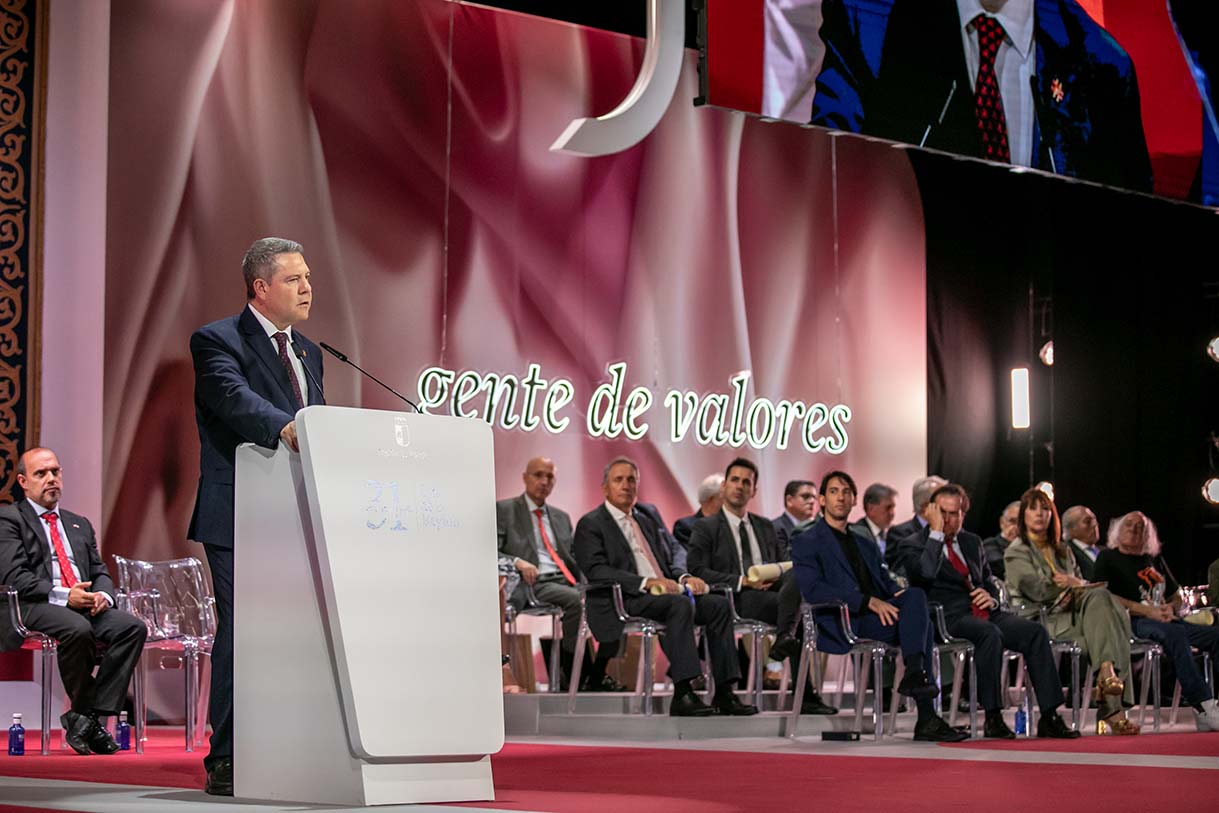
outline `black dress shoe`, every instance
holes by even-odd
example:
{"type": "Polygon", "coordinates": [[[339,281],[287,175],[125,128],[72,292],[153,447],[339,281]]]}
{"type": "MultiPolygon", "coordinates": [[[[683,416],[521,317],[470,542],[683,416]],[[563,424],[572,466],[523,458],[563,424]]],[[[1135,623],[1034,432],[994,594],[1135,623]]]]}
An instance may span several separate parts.
{"type": "Polygon", "coordinates": [[[670,716],[681,717],[708,717],[716,714],[716,709],[706,704],[694,692],[688,692],[683,694],[674,696],[671,702],[669,712],[670,716]]]}
{"type": "Polygon", "coordinates": [[[580,690],[587,692],[613,692],[622,693],[628,691],[627,687],[617,681],[608,675],[604,675],[600,679],[585,681],[580,690]]]}
{"type": "Polygon", "coordinates": [[[63,727],[63,738],[76,753],[82,755],[88,755],[92,753],[89,744],[89,737],[92,728],[95,724],[94,720],[88,716],[70,710],[62,715],[60,719],[63,727]]]}
{"type": "Polygon", "coordinates": [[[806,692],[801,704],[801,714],[820,715],[837,715],[838,709],[824,702],[817,692],[806,692]]]}
{"type": "Polygon", "coordinates": [[[991,739],[1003,739],[1012,740],[1016,738],[1016,734],[1009,728],[1001,715],[997,714],[995,715],[987,715],[984,722],[983,737],[991,739]]]}
{"type": "Polygon", "coordinates": [[[943,742],[951,743],[963,741],[969,738],[968,733],[949,726],[940,716],[934,716],[916,723],[913,740],[918,741],[943,742]]]}
{"type": "Polygon", "coordinates": [[[799,655],[802,643],[796,636],[786,633],[778,635],[774,643],[770,649],[770,657],[772,660],[779,661],[787,660],[799,655]]]}
{"type": "Polygon", "coordinates": [[[86,733],[86,740],[91,751],[96,754],[112,754],[120,750],[118,745],[109,732],[99,721],[96,716],[89,716],[93,724],[86,733]]]}
{"type": "Polygon", "coordinates": [[[1037,730],[1037,737],[1042,738],[1074,739],[1081,737],[1081,732],[1071,729],[1056,712],[1041,715],[1038,721],[1037,730]]]}
{"type": "Polygon", "coordinates": [[[897,688],[900,694],[916,698],[934,698],[940,691],[936,685],[928,680],[928,676],[924,670],[906,672],[897,688]]]}
{"type": "Polygon", "coordinates": [[[233,796],[233,772],[232,760],[227,758],[219,761],[209,770],[204,788],[206,794],[218,796],[233,796]]]}
{"type": "Polygon", "coordinates": [[[714,707],[718,714],[725,716],[749,716],[756,715],[759,711],[755,706],[743,703],[731,691],[716,695],[714,702],[714,707]]]}

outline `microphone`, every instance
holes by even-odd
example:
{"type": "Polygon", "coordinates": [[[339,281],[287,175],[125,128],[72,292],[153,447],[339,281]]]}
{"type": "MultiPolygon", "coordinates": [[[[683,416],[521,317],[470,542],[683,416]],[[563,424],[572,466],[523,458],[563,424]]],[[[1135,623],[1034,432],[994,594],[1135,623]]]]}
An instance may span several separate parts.
{"type": "Polygon", "coordinates": [[[350,360],[346,355],[324,342],[319,342],[320,347],[334,356],[340,361],[351,366],[410,406],[417,412],[421,412],[417,404],[350,360]]]}
{"type": "Polygon", "coordinates": [[[318,390],[323,402],[325,401],[324,391],[320,382],[312,373],[305,361],[306,352],[294,339],[291,344],[294,353],[301,362],[307,376],[318,390]]]}
{"type": "Polygon", "coordinates": [[[950,88],[944,102],[938,118],[932,123],[928,123],[924,133],[918,145],[921,149],[924,146],[932,130],[933,126],[938,126],[942,124],[957,88],[957,81],[954,79],[951,84],[950,88]]]}
{"type": "Polygon", "coordinates": [[[1047,138],[1047,134],[1042,124],[1043,103],[1039,94],[1039,83],[1037,75],[1030,75],[1029,80],[1034,109],[1034,115],[1040,137],[1041,145],[1045,148],[1053,174],[1058,175],[1053,150],[1047,138]]]}

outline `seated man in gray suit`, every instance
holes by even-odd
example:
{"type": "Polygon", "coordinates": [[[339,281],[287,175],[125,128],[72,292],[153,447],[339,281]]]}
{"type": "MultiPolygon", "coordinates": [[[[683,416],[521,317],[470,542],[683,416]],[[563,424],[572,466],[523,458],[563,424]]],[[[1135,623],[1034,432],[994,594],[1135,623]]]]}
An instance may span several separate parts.
{"type": "MultiPolygon", "coordinates": [[[[581,571],[572,554],[572,521],[567,513],[546,503],[556,481],[556,466],[550,458],[536,457],[527,462],[523,476],[525,491],[521,496],[496,502],[498,550],[501,560],[510,560],[520,576],[520,582],[507,599],[518,611],[526,605],[528,586],[540,602],[561,606],[563,635],[560,656],[563,684],[567,683],[572,672],[574,648],[579,628],[581,610],[577,584],[581,571]]],[[[589,668],[584,670],[586,687],[595,691],[623,691],[624,687],[605,675],[605,666],[611,653],[607,651],[589,668]]]]}
{"type": "Polygon", "coordinates": [[[1101,550],[1099,543],[1099,528],[1096,516],[1089,508],[1081,505],[1069,507],[1062,517],[1063,532],[1065,540],[1069,546],[1084,580],[1088,582],[1094,581],[1096,562],[1101,550]]]}

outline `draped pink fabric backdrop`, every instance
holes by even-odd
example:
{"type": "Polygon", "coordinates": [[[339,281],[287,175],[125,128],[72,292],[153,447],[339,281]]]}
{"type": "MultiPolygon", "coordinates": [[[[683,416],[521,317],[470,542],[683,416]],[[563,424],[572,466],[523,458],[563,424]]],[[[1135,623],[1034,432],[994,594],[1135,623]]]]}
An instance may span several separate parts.
{"type": "MultiPolygon", "coordinates": [[[[105,421],[107,550],[152,559],[191,551],[183,539],[194,497],[198,452],[187,341],[194,328],[244,306],[239,259],[251,240],[271,233],[301,240],[314,276],[315,305],[303,332],[338,347],[409,395],[426,366],[524,375],[530,362],[576,386],[565,432],[496,430],[496,479],[500,497],[519,494],[524,460],[538,453],[556,458],[559,478],[552,502],[577,516],[598,504],[601,466],[614,454],[631,454],[642,466],[642,498],[658,503],[669,523],[687,513],[698,481],[742,452],[762,465],[760,513],[778,514],[784,481],[843,466],[863,485],[881,479],[906,494],[925,466],[925,334],[923,226],[914,176],[900,150],[691,105],[697,87],[692,54],[669,112],[648,139],[624,153],[591,160],[552,152],[547,147],[573,117],[604,114],[629,91],[642,57],[642,41],[446,0],[179,4],[131,0],[113,7],[106,310],[105,421]],[[851,406],[844,454],[807,453],[796,438],[786,451],[720,448],[668,441],[668,389],[730,393],[729,377],[750,369],[748,396],[851,406]],[[588,438],[584,428],[584,406],[611,362],[628,363],[627,389],[642,385],[654,393],[647,436],[637,442],[588,438]]],[[[397,409],[392,398],[328,358],[325,385],[329,403],[397,409]]]]}

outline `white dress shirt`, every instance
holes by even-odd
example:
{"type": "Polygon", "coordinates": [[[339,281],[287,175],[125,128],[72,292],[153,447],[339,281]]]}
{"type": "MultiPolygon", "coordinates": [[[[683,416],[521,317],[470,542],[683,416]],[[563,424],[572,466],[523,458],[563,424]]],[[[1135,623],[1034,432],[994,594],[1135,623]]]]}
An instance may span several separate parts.
{"type": "MultiPolygon", "coordinates": [[[[47,553],[51,565],[53,586],[48,596],[48,603],[60,606],[67,606],[70,588],[63,586],[60,564],[51,537],[50,525],[43,515],[52,511],[57,514],[57,529],[74,576],[77,582],[85,581],[81,574],[80,567],[76,562],[63,515],[59,512],[57,507],[47,508],[27,498],[27,501],[39,519],[47,545],[47,553]]],[[[102,592],[111,606],[115,603],[112,595],[102,592]]]]}
{"type": "Polygon", "coordinates": [[[632,517],[620,510],[610,502],[606,501],[605,506],[619,527],[627,541],[632,553],[636,565],[637,573],[642,577],[639,590],[643,590],[648,579],[653,578],[659,579],[666,578],[663,573],[657,573],[652,566],[641,546],[649,544],[646,539],[637,539],[635,532],[635,522],[632,522],[632,517]]]}
{"type": "Polygon", "coordinates": [[[741,570],[741,576],[738,582],[738,591],[742,585],[746,575],[744,564],[744,558],[740,541],[740,528],[743,521],[750,548],[750,552],[754,565],[759,565],[764,563],[752,523],[744,520],[749,516],[747,512],[744,518],[738,516],[725,507],[721,509],[728,522],[737,551],[741,570]]]}
{"type": "Polygon", "coordinates": [[[882,530],[870,518],[865,515],[864,520],[873,538],[876,542],[883,556],[885,549],[886,541],[882,536],[882,530]]]}
{"type": "Polygon", "coordinates": [[[561,572],[544,545],[539,529],[538,518],[535,512],[541,507],[542,512],[541,520],[550,543],[556,546],[554,533],[548,510],[543,506],[538,506],[526,494],[524,498],[530,515],[530,523],[533,535],[538,562],[538,570],[541,575],[557,574],[561,572]]]}
{"type": "Polygon", "coordinates": [[[980,53],[978,37],[973,21],[978,14],[985,14],[995,18],[1005,30],[1005,38],[996,55],[995,70],[1007,125],[1011,164],[1028,166],[1032,164],[1032,141],[1035,111],[1030,79],[1034,73],[1036,62],[1034,50],[1034,0],[1005,0],[997,12],[984,9],[982,0],[957,0],[966,65],[972,88],[975,84],[980,65],[980,53]]]}
{"type": "Polygon", "coordinates": [[[252,305],[248,305],[249,309],[254,315],[266,333],[276,356],[279,356],[279,344],[273,337],[275,333],[283,332],[287,335],[289,344],[287,351],[288,358],[298,383],[304,404],[308,406],[308,389],[305,369],[302,362],[296,355],[291,346],[293,338],[291,325],[281,331],[252,305]]]}

